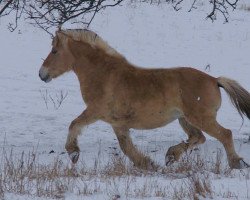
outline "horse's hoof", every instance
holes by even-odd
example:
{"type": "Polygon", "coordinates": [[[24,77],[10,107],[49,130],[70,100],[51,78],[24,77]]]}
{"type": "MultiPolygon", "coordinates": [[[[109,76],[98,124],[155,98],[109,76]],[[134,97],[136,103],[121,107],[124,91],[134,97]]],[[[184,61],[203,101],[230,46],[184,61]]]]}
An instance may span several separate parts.
{"type": "Polygon", "coordinates": [[[80,156],[79,152],[73,151],[75,152],[69,153],[69,156],[73,164],[74,162],[74,164],[78,161],[79,157],[79,154],[80,156]]]}
{"type": "Polygon", "coordinates": [[[230,167],[230,168],[235,169],[242,169],[249,168],[250,166],[250,165],[243,160],[244,159],[239,159],[238,160],[234,160],[234,162],[229,163],[230,167]]]}
{"type": "Polygon", "coordinates": [[[165,160],[165,162],[166,166],[171,165],[173,162],[174,164],[175,159],[173,155],[166,155],[165,160]]]}

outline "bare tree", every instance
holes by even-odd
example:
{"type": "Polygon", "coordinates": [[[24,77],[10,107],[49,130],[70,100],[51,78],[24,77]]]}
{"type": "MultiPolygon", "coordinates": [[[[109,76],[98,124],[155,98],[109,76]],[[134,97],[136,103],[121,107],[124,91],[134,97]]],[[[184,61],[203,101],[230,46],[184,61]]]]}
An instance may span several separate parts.
{"type": "Polygon", "coordinates": [[[69,21],[73,23],[82,23],[86,27],[88,27],[98,12],[108,7],[113,7],[119,5],[123,0],[76,0],[72,1],[68,0],[7,0],[3,1],[0,0],[0,17],[12,14],[16,15],[13,22],[10,22],[8,27],[10,31],[14,31],[17,27],[19,19],[22,17],[30,23],[44,30],[49,33],[50,28],[54,27],[58,27],[69,21]]]}
{"type": "MultiPolygon", "coordinates": [[[[108,7],[114,7],[121,4],[124,0],[76,0],[72,1],[68,0],[0,0],[0,18],[10,14],[14,16],[13,21],[9,23],[8,28],[13,32],[16,28],[21,17],[27,20],[32,24],[44,30],[49,33],[50,28],[54,27],[58,27],[69,21],[72,23],[80,23],[87,28],[91,23],[98,12],[108,7]]],[[[215,20],[218,14],[222,14],[226,22],[228,22],[229,12],[232,10],[236,9],[239,0],[208,0],[211,5],[211,12],[207,14],[207,18],[213,21],[215,20]]],[[[186,0],[140,0],[141,2],[156,3],[166,2],[172,5],[175,10],[178,11],[182,8],[182,3],[186,0]]],[[[197,8],[197,3],[202,0],[193,0],[190,6],[189,12],[197,8]]],[[[134,1],[132,0],[126,0],[129,1],[134,1]]]]}
{"type": "MultiPolygon", "coordinates": [[[[207,0],[211,5],[211,11],[212,12],[208,13],[206,18],[211,19],[212,21],[216,20],[218,14],[222,14],[222,15],[224,18],[225,22],[228,22],[229,14],[230,11],[235,10],[239,1],[240,0],[207,0]]],[[[178,11],[182,9],[182,3],[186,0],[140,0],[143,2],[157,3],[159,4],[163,2],[166,2],[172,5],[174,9],[174,10],[178,11]]],[[[188,11],[189,12],[190,12],[194,9],[197,9],[197,3],[202,1],[200,0],[193,0],[188,11]]]]}
{"type": "Polygon", "coordinates": [[[239,0],[210,0],[210,2],[213,6],[212,7],[212,11],[208,14],[207,18],[210,18],[213,22],[216,18],[217,13],[219,13],[223,15],[226,23],[227,21],[228,23],[228,18],[229,14],[228,11],[231,7],[232,10],[236,9],[237,4],[239,0]]]}

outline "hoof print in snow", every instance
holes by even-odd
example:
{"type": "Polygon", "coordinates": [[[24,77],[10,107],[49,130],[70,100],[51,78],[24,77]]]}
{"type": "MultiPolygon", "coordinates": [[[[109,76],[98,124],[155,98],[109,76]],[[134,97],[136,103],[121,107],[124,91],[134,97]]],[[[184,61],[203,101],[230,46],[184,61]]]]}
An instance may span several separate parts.
{"type": "Polygon", "coordinates": [[[115,196],[111,199],[113,200],[117,200],[121,198],[121,196],[119,195],[113,195],[115,196]]]}
{"type": "Polygon", "coordinates": [[[52,150],[48,153],[51,154],[56,153],[54,152],[56,151],[52,150]]]}
{"type": "Polygon", "coordinates": [[[195,149],[191,149],[194,151],[198,151],[201,150],[197,147],[193,148],[195,149]]]}

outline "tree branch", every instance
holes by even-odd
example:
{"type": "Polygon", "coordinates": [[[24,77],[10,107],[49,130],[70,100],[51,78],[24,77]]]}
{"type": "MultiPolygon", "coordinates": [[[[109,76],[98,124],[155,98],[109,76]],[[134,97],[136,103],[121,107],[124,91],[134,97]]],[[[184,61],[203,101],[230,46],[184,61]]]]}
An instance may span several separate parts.
{"type": "Polygon", "coordinates": [[[6,4],[0,11],[0,18],[2,14],[6,9],[7,9],[14,0],[9,0],[6,4]]]}
{"type": "MultiPolygon", "coordinates": [[[[89,27],[91,23],[92,23],[98,12],[109,7],[114,7],[120,5],[124,0],[76,0],[72,1],[68,0],[4,0],[6,1],[0,0],[0,5],[5,2],[0,11],[0,18],[8,15],[14,13],[14,18],[12,22],[10,22],[8,27],[12,32],[17,28],[20,17],[27,21],[31,24],[40,28],[44,30],[48,33],[51,28],[59,27],[66,23],[80,23],[85,27],[89,27]]],[[[226,23],[228,21],[229,13],[229,9],[235,10],[239,0],[208,0],[211,5],[211,12],[207,14],[207,18],[212,20],[212,21],[216,20],[217,15],[220,14],[224,17],[226,23]]],[[[160,4],[162,2],[166,2],[172,5],[175,10],[178,11],[182,8],[182,4],[185,0],[137,0],[143,2],[160,4]]],[[[197,0],[192,0],[190,9],[187,11],[190,12],[196,7],[197,0]]]]}

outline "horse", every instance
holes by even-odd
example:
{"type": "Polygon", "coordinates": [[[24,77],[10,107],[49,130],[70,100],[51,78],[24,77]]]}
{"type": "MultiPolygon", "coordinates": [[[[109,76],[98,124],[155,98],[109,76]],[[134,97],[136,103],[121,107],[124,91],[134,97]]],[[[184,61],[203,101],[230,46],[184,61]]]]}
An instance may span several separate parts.
{"type": "Polygon", "coordinates": [[[240,169],[249,167],[249,165],[236,153],[231,130],[224,128],[217,122],[216,117],[217,112],[221,104],[221,98],[220,87],[225,90],[241,116],[245,115],[250,120],[250,93],[235,81],[224,77],[220,77],[216,78],[196,69],[188,67],[165,68],[149,69],[139,67],[132,64],[121,54],[114,49],[98,35],[92,31],[84,29],[64,29],[56,31],[52,41],[52,49],[43,63],[39,71],[39,75],[42,81],[49,82],[66,72],[73,71],[79,80],[82,97],[86,105],[86,109],[75,119],[70,124],[65,148],[73,164],[78,162],[80,151],[78,144],[78,138],[82,128],[99,120],[109,123],[112,127],[116,135],[121,149],[126,156],[133,162],[136,167],[143,169],[150,169],[155,166],[151,159],[136,148],[131,139],[129,133],[129,129],[152,129],[163,126],[177,119],[184,131],[188,135],[188,139],[176,145],[170,147],[167,152],[165,158],[166,166],[178,161],[183,153],[197,145],[204,143],[206,139],[202,132],[204,132],[220,141],[224,146],[230,168],[240,169]]]}

